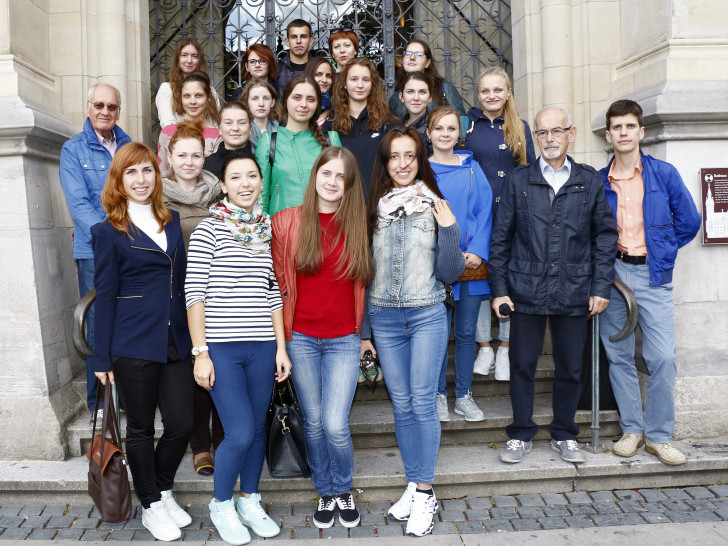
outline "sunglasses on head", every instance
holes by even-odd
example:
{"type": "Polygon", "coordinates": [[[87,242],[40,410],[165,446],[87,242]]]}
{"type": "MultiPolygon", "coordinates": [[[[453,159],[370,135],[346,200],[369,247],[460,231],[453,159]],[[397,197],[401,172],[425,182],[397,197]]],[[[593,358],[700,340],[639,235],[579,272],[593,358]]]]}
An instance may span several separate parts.
{"type": "Polygon", "coordinates": [[[330,30],[330,34],[334,34],[338,32],[353,32],[353,28],[349,26],[345,27],[342,27],[330,30]]]}
{"type": "Polygon", "coordinates": [[[100,111],[104,109],[104,106],[111,113],[115,112],[119,110],[119,105],[112,103],[106,103],[99,101],[94,102],[88,101],[94,108],[95,110],[100,111]]]}

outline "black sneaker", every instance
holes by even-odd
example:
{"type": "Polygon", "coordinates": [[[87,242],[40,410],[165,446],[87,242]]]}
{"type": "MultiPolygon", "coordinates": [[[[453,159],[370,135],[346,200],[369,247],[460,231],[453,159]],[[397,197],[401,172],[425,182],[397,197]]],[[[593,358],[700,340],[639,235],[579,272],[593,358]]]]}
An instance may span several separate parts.
{"type": "Polygon", "coordinates": [[[336,502],[334,496],[326,495],[319,498],[317,509],[313,517],[313,522],[316,527],[322,529],[326,529],[332,527],[334,523],[334,513],[336,502]]]}
{"type": "Polygon", "coordinates": [[[341,525],[347,528],[352,528],[358,526],[360,519],[360,515],[356,507],[352,496],[350,492],[348,492],[341,495],[338,495],[334,498],[339,509],[339,520],[341,525]]]}

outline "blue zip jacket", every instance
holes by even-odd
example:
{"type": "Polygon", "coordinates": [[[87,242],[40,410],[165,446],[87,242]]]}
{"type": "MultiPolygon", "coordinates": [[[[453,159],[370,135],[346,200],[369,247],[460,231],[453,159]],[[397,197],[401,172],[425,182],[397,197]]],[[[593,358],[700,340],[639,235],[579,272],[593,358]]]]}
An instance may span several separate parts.
{"type": "MultiPolygon", "coordinates": [[[[105,185],[112,157],[99,141],[89,119],[85,119],[83,131],[70,139],[63,145],[60,158],[59,174],[67,205],[75,224],[73,240],[74,259],[90,259],[94,257],[91,244],[91,226],[104,221],[107,216],[101,205],[101,193],[105,185]]],[[[116,124],[114,130],[117,143],[117,150],[126,143],[131,142],[131,138],[116,124]]]]}
{"type": "MultiPolygon", "coordinates": [[[[672,282],[673,271],[678,249],[690,242],[699,231],[702,221],[695,204],[678,171],[673,165],[640,152],[643,169],[642,176],[644,184],[643,215],[651,285],[656,286],[672,282]]],[[[615,157],[612,157],[608,165],[600,171],[604,184],[607,201],[616,220],[618,197],[607,177],[615,157]]]]}
{"type": "MultiPolygon", "coordinates": [[[[447,201],[461,229],[460,250],[474,254],[482,258],[483,262],[488,262],[492,223],[492,192],[488,181],[478,163],[474,161],[472,151],[455,151],[455,154],[462,158],[462,164],[448,165],[431,162],[431,166],[436,176],[438,187],[447,201]]],[[[469,293],[473,295],[490,296],[490,288],[487,280],[469,281],[469,293]]],[[[454,283],[452,287],[455,301],[459,300],[460,283],[454,283]]]]}
{"type": "MultiPolygon", "coordinates": [[[[466,134],[465,149],[473,152],[473,156],[484,172],[491,186],[493,198],[493,222],[496,222],[497,206],[503,193],[505,177],[518,167],[510,149],[505,142],[503,129],[504,119],[501,115],[492,121],[480,109],[473,107],[468,112],[468,125],[466,134]]],[[[535,151],[530,128],[526,121],[520,120],[524,123],[527,161],[530,165],[536,161],[535,151]]]]}

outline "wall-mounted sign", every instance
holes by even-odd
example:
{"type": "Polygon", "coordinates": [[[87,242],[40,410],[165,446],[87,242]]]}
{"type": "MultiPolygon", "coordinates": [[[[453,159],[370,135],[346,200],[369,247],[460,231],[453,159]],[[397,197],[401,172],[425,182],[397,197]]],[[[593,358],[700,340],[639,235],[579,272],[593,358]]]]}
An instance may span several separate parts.
{"type": "Polygon", "coordinates": [[[705,168],[700,170],[703,210],[703,244],[728,244],[728,168],[705,168]]]}

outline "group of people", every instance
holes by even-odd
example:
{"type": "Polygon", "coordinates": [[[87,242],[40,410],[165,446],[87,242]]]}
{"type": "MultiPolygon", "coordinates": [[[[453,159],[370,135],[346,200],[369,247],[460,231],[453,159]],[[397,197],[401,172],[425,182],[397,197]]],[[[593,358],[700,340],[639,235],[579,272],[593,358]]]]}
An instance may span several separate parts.
{"type": "Polygon", "coordinates": [[[603,312],[602,333],[624,434],[613,452],[629,458],[643,444],[666,464],[682,464],[685,457],[670,444],[674,425],[673,393],[676,365],[671,277],[677,250],[693,238],[701,223],[695,206],[675,167],[639,152],[645,127],[640,106],[629,99],[614,102],[607,113],[607,137],[616,155],[600,174],[566,155],[577,133],[568,112],[547,107],[535,117],[533,130],[518,116],[508,75],[498,67],[488,68],[478,77],[478,105],[465,114],[457,89],[439,76],[428,44],[415,38],[406,47],[394,94],[388,100],[373,62],[358,56],[358,36],[346,28],[331,33],[330,58],[311,55],[311,25],[298,19],[287,26],[288,51],[279,62],[265,45],[253,45],[243,57],[245,82],[238,99],[222,105],[210,84],[201,47],[188,37],[178,43],[169,79],[155,97],[162,130],[157,153],[130,139],[117,125],[122,100],[116,88],[100,83],[90,89],[84,131],[63,145],[60,180],[75,222],[74,249],[81,294],[96,288],[95,312],[89,316],[88,339],[96,354],[87,358],[89,409],[94,412],[96,380],[120,385],[127,417],[126,451],[145,526],[157,540],[175,540],[192,520],[172,495],[174,476],[190,442],[196,472],[215,477],[210,517],[225,542],[245,545],[251,528],[260,537],[275,537],[281,529],[263,510],[258,486],[265,452],[265,418],[274,381],[293,380],[303,413],[307,461],[319,499],[311,521],[320,528],[355,525],[361,520],[352,495],[354,462],[348,419],[359,375],[359,360],[367,350],[379,357],[394,411],[395,430],[408,484],[401,498],[387,511],[392,519],[405,522],[408,536],[430,534],[438,505],[433,489],[442,422],[450,419],[446,378],[451,323],[455,340],[455,412],[472,422],[486,419],[470,392],[474,372],[510,381],[513,420],[500,460],[516,464],[532,449],[534,377],[547,319],[552,327],[555,367],[551,447],[567,462],[583,462],[575,418],[588,316],[603,312]],[[634,362],[634,339],[608,341],[624,322],[625,307],[611,291],[615,274],[636,292],[650,380],[644,412],[634,362]],[[158,406],[165,429],[155,448],[153,419],[158,406]],[[491,348],[491,307],[499,321],[498,350],[491,348]],[[234,485],[240,479],[240,497],[234,501],[234,485]]]}

